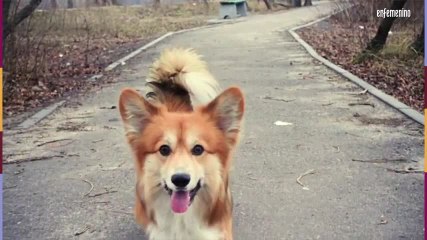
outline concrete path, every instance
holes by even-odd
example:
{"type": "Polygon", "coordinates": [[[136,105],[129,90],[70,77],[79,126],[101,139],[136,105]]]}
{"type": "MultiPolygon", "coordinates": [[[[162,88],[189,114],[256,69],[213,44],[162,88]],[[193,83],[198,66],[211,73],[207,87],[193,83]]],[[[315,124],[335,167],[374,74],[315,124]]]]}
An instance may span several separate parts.
{"type": "Polygon", "coordinates": [[[357,93],[362,91],[315,61],[297,44],[285,30],[289,28],[315,19],[331,11],[332,4],[327,3],[274,14],[248,17],[246,21],[234,24],[218,26],[175,36],[139,56],[120,69],[116,83],[109,84],[85,97],[75,99],[30,130],[25,132],[11,131],[5,133],[5,156],[8,160],[43,156],[52,157],[45,160],[8,165],[4,168],[4,239],[14,240],[37,239],[146,239],[131,215],[134,198],[134,177],[131,154],[125,142],[116,104],[120,90],[126,86],[139,87],[143,85],[149,63],[166,47],[176,46],[193,47],[204,55],[212,70],[224,87],[235,85],[242,87],[247,97],[246,132],[235,160],[232,189],[235,201],[235,240],[326,239],[423,239],[423,175],[418,173],[397,173],[402,169],[421,166],[423,158],[423,128],[371,96],[357,93]],[[297,177],[311,169],[315,172],[302,178],[301,182],[307,185],[306,189],[296,183],[297,177]],[[276,120],[293,123],[287,126],[275,126],[276,120]],[[360,102],[367,102],[373,105],[352,105],[360,102]]]}

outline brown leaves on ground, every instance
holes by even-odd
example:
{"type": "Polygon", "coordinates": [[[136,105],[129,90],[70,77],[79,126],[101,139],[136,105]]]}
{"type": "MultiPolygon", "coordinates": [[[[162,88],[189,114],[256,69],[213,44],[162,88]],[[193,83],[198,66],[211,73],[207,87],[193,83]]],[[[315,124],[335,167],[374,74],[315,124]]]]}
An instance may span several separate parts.
{"type": "MultiPolygon", "coordinates": [[[[177,4],[173,5],[166,5],[157,10],[147,7],[128,7],[118,6],[50,11],[38,11],[19,25],[13,34],[9,36],[5,44],[4,61],[5,67],[3,104],[5,117],[12,117],[24,112],[30,112],[51,102],[68,95],[90,89],[94,86],[99,85],[100,81],[86,81],[90,77],[102,72],[105,67],[146,43],[150,40],[169,31],[175,31],[205,25],[210,15],[206,13],[205,7],[200,4],[177,4]]],[[[210,4],[209,13],[217,13],[217,4],[210,4]]]]}
{"type": "Polygon", "coordinates": [[[304,40],[312,46],[320,55],[354,74],[388,94],[393,96],[408,105],[419,111],[422,111],[424,99],[423,92],[424,87],[423,68],[423,57],[414,53],[408,47],[417,33],[408,31],[409,26],[396,26],[389,36],[386,47],[378,54],[373,56],[369,56],[359,63],[355,60],[361,57],[360,53],[365,48],[368,41],[373,38],[376,32],[378,24],[359,21],[349,23],[338,17],[332,17],[332,18],[307,28],[302,29],[298,32],[304,40]]]}
{"type": "Polygon", "coordinates": [[[89,77],[99,73],[109,64],[116,60],[120,57],[142,45],[146,40],[130,40],[111,39],[107,40],[91,40],[89,48],[84,41],[78,41],[59,47],[43,49],[44,53],[37,53],[35,47],[25,55],[17,55],[16,62],[21,63],[25,62],[31,56],[42,56],[47,59],[44,64],[35,64],[34,67],[38,68],[42,68],[43,75],[34,74],[36,70],[31,70],[27,72],[17,72],[12,75],[6,73],[4,95],[4,112],[6,117],[25,111],[40,107],[53,100],[64,96],[71,93],[89,89],[98,83],[91,81],[86,81],[89,77]]]}

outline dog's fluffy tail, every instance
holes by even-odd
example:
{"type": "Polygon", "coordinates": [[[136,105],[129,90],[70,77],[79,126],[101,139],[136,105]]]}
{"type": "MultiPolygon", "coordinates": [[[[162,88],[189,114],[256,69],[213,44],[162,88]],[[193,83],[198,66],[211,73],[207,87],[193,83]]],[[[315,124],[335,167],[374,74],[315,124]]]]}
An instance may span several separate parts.
{"type": "Polygon", "coordinates": [[[146,97],[167,105],[170,110],[192,109],[197,105],[206,104],[216,97],[220,93],[220,88],[218,83],[210,73],[205,62],[201,60],[201,56],[196,53],[191,49],[174,48],[164,51],[159,58],[153,64],[150,70],[147,82],[150,89],[146,95],[146,97]]]}

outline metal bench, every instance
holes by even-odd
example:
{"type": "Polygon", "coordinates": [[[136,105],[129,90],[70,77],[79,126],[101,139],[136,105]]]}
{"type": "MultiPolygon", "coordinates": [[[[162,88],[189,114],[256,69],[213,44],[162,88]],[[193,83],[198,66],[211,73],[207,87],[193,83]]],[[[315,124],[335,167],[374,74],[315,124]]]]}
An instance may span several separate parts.
{"type": "Polygon", "coordinates": [[[221,0],[220,3],[220,18],[223,19],[236,18],[240,16],[247,16],[247,11],[246,0],[221,0]]]}

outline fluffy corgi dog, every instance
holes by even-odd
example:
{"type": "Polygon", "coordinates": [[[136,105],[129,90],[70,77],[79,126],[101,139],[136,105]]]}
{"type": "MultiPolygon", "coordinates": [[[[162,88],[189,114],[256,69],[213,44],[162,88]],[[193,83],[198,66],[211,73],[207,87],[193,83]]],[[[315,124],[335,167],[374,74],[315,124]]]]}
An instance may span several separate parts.
{"type": "Polygon", "coordinates": [[[239,88],[233,87],[221,92],[219,85],[207,68],[206,63],[201,60],[200,56],[190,49],[171,49],[163,52],[158,60],[153,63],[147,82],[147,91],[142,95],[131,89],[124,89],[120,94],[119,108],[128,141],[135,157],[136,183],[136,192],[135,215],[137,220],[144,228],[150,240],[232,240],[232,199],[229,187],[229,173],[233,151],[236,147],[240,135],[244,109],[244,96],[239,88]]]}

